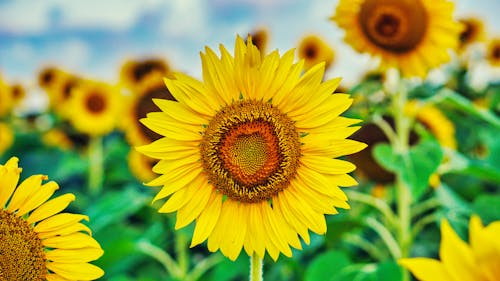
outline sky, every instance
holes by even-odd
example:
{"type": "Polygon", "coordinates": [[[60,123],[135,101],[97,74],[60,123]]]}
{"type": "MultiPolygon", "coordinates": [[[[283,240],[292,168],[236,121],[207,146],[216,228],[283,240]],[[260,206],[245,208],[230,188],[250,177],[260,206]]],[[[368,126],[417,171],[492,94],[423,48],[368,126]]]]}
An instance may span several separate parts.
{"type": "MultiPolygon", "coordinates": [[[[320,35],[336,52],[335,64],[327,73],[327,77],[344,77],[344,83],[348,86],[356,82],[360,74],[373,67],[376,63],[366,55],[358,54],[342,41],[343,31],[327,19],[332,15],[338,0],[147,0],[88,0],[84,1],[68,0],[0,0],[0,74],[9,82],[19,81],[29,87],[36,87],[37,72],[45,66],[56,65],[85,77],[112,82],[118,82],[120,66],[128,59],[159,56],[165,59],[174,70],[181,71],[197,78],[201,78],[201,64],[198,53],[208,46],[216,50],[221,42],[232,50],[236,34],[245,35],[260,27],[266,27],[270,34],[268,50],[280,49],[280,53],[297,46],[301,38],[309,34],[320,35]]],[[[472,15],[478,16],[485,21],[489,34],[500,36],[500,17],[496,14],[500,9],[500,0],[456,0],[457,17],[472,15]]]]}

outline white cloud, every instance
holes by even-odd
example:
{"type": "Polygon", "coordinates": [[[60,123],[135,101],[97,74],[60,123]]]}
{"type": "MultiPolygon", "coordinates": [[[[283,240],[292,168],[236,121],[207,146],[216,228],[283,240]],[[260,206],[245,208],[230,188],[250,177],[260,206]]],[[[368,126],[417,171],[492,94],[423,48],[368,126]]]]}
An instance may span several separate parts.
{"type": "Polygon", "coordinates": [[[166,2],[167,5],[164,9],[165,13],[163,21],[160,28],[166,34],[173,37],[182,36],[186,38],[191,38],[199,40],[207,37],[211,34],[206,31],[210,31],[210,24],[214,24],[208,22],[208,18],[209,8],[204,0],[180,0],[176,1],[170,1],[166,2]]]}
{"type": "Polygon", "coordinates": [[[50,23],[49,12],[54,6],[53,1],[34,1],[21,0],[17,1],[8,1],[0,4],[0,31],[7,31],[15,33],[38,33],[47,29],[50,23]]]}

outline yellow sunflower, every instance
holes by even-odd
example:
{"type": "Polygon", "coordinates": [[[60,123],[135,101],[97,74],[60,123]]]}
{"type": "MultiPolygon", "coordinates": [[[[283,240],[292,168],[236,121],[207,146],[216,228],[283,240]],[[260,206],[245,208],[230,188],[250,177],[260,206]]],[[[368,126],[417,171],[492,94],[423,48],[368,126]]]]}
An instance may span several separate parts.
{"type": "Polygon", "coordinates": [[[83,83],[83,80],[75,75],[65,73],[60,75],[60,77],[57,82],[52,89],[53,94],[53,98],[51,103],[56,112],[62,117],[67,118],[72,114],[72,109],[69,105],[72,96],[79,85],[83,83]]]}
{"type": "Polygon", "coordinates": [[[422,106],[418,104],[418,101],[414,100],[407,103],[405,109],[406,113],[410,115],[427,128],[442,146],[452,149],[456,149],[457,145],[455,135],[455,127],[453,123],[437,108],[431,105],[426,105],[422,106]]]}
{"type": "Polygon", "coordinates": [[[70,122],[80,132],[94,136],[104,135],[111,132],[116,126],[117,115],[120,104],[120,99],[117,88],[106,83],[93,81],[85,81],[73,91],[71,99],[68,106],[71,112],[68,117],[70,122]]]}
{"type": "Polygon", "coordinates": [[[191,247],[208,240],[208,249],[213,252],[219,250],[231,260],[236,260],[243,247],[247,254],[263,258],[266,251],[275,261],[281,252],[287,256],[293,255],[289,246],[300,249],[301,245],[298,235],[308,244],[310,240],[309,230],[319,234],[327,232],[324,214],[337,214],[336,208],[349,208],[346,196],[339,187],[358,184],[348,173],[356,169],[352,163],[334,158],[360,151],[367,145],[346,138],[360,127],[349,127],[361,121],[338,116],[350,107],[352,101],[347,94],[332,94],[339,83],[340,78],[323,82],[324,63],[317,65],[302,75],[304,61],[294,62],[294,50],[287,51],[281,58],[277,50],[264,57],[248,37],[247,44],[238,35],[235,45],[234,58],[221,44],[219,57],[208,46],[202,54],[203,82],[179,73],[174,74],[176,79],[165,79],[166,85],[178,102],[161,99],[154,100],[162,112],[149,113],[141,122],[164,137],[137,149],[146,155],[160,160],[152,170],[160,176],[147,184],[151,186],[163,186],[153,201],[169,197],[159,211],[163,213],[177,212],[176,230],[196,221],[191,247]]]}
{"type": "Polygon", "coordinates": [[[484,227],[479,216],[472,216],[470,220],[469,229],[469,244],[465,243],[454,231],[446,220],[443,220],[441,224],[441,241],[439,253],[441,261],[429,258],[410,258],[398,260],[400,264],[411,271],[418,280],[427,281],[432,281],[436,280],[445,281],[462,281],[466,280],[475,281],[498,281],[500,276],[500,241],[497,236],[500,232],[500,221],[496,221],[484,227]]]}
{"type": "Polygon", "coordinates": [[[460,49],[470,44],[484,40],[485,38],[484,23],[478,18],[472,17],[464,18],[458,20],[463,26],[463,30],[459,35],[460,49]]]}
{"type": "Polygon", "coordinates": [[[66,150],[73,148],[73,143],[72,141],[65,132],[59,129],[55,128],[49,130],[42,135],[42,139],[43,143],[49,146],[57,147],[66,150]]]}
{"type": "Polygon", "coordinates": [[[491,65],[500,67],[500,38],[494,38],[489,42],[488,47],[487,54],[487,58],[491,65]]]}
{"type": "Polygon", "coordinates": [[[162,75],[158,73],[153,73],[144,78],[144,80],[138,85],[128,101],[127,109],[123,119],[122,118],[121,126],[125,131],[127,139],[134,146],[146,144],[158,139],[162,136],[149,129],[138,121],[142,118],[145,118],[147,113],[154,111],[158,111],[160,109],[153,103],[153,99],[156,98],[175,100],[163,81],[162,75]]]}
{"type": "Polygon", "coordinates": [[[101,277],[105,273],[98,267],[88,263],[97,259],[104,253],[98,242],[91,237],[91,230],[79,221],[88,220],[86,215],[67,213],[61,213],[76,197],[70,193],[48,200],[59,187],[56,182],[41,183],[48,178],[43,175],[34,175],[29,177],[18,186],[21,170],[18,166],[18,159],[13,157],[0,167],[0,279],[12,281],[29,281],[93,280],[101,277]]]}
{"type": "Polygon", "coordinates": [[[13,101],[10,88],[2,79],[0,76],[0,117],[4,116],[10,112],[12,108],[13,104],[13,101]]]}
{"type": "Polygon", "coordinates": [[[2,155],[12,144],[14,140],[14,135],[12,131],[8,125],[6,123],[0,122],[0,155],[2,155]]]}
{"type": "Polygon", "coordinates": [[[298,57],[305,60],[304,68],[307,70],[321,62],[325,62],[325,68],[328,69],[332,63],[334,59],[334,52],[332,48],[324,41],[319,37],[315,35],[308,35],[301,40],[299,44],[298,51],[298,57]]]}
{"type": "Polygon", "coordinates": [[[12,99],[14,103],[15,104],[19,104],[26,96],[26,92],[24,87],[20,84],[14,84],[10,87],[12,99]]]}
{"type": "Polygon", "coordinates": [[[359,52],[366,52],[381,58],[381,64],[382,68],[391,67],[399,68],[404,76],[418,76],[423,77],[427,74],[428,70],[448,61],[450,57],[447,50],[457,48],[459,35],[462,29],[461,25],[453,20],[453,3],[446,0],[340,0],[336,9],[336,13],[331,19],[346,31],[344,40],[359,52]]]}
{"type": "Polygon", "coordinates": [[[168,64],[162,59],[158,58],[148,58],[150,59],[138,60],[132,60],[125,62],[121,68],[120,73],[120,78],[122,83],[127,87],[132,88],[142,81],[149,74],[156,72],[164,76],[170,72],[170,68],[168,64]]]}
{"type": "Polygon", "coordinates": [[[128,153],[128,162],[129,168],[132,173],[136,178],[142,182],[148,182],[154,179],[158,175],[152,172],[152,167],[156,164],[156,160],[146,156],[140,153],[133,149],[128,153]]]}

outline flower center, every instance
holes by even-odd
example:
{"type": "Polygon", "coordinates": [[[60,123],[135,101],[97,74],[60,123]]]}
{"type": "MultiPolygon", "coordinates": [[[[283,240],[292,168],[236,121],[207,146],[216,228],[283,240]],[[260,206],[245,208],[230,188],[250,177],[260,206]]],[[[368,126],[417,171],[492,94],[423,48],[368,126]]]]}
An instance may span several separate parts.
{"type": "Polygon", "coordinates": [[[133,77],[136,82],[138,82],[142,80],[146,75],[156,70],[162,72],[162,73],[166,72],[165,66],[160,62],[159,61],[151,60],[147,60],[139,63],[134,67],[133,72],[133,77]]]}
{"type": "Polygon", "coordinates": [[[289,182],[295,175],[300,155],[300,139],[292,120],[268,103],[247,100],[236,102],[227,106],[218,112],[210,122],[204,134],[200,149],[203,166],[211,183],[221,192],[230,198],[241,202],[252,203],[270,199],[288,186],[289,182]]]}
{"type": "Polygon", "coordinates": [[[22,219],[4,210],[0,209],[0,280],[19,281],[29,280],[38,281],[46,280],[47,269],[45,265],[46,261],[44,251],[44,247],[40,239],[28,224],[22,219]]]}
{"type": "Polygon", "coordinates": [[[495,45],[492,51],[492,57],[495,59],[500,59],[500,45],[496,45],[496,47],[495,45]]]}
{"type": "Polygon", "coordinates": [[[50,68],[45,70],[44,70],[40,76],[40,82],[41,86],[48,86],[53,80],[55,75],[54,73],[54,69],[50,68]]]}
{"type": "Polygon", "coordinates": [[[14,85],[12,88],[12,94],[14,98],[15,99],[19,99],[23,97],[24,96],[24,92],[22,86],[18,85],[14,85]]]}
{"type": "Polygon", "coordinates": [[[71,95],[71,91],[77,86],[77,82],[75,80],[71,79],[64,83],[62,90],[62,93],[63,101],[65,101],[69,99],[71,95]]]}
{"type": "Polygon", "coordinates": [[[143,136],[152,142],[162,137],[162,136],[153,131],[149,129],[141,123],[138,122],[138,120],[146,117],[148,113],[153,112],[159,111],[158,107],[154,103],[152,99],[157,98],[166,99],[175,101],[175,99],[169,91],[165,85],[153,88],[140,97],[136,105],[135,115],[135,120],[137,120],[137,125],[138,125],[143,136]]]}
{"type": "Polygon", "coordinates": [[[98,114],[104,111],[106,107],[106,101],[102,94],[100,93],[92,93],[86,97],[86,107],[91,113],[98,114]]]}
{"type": "Polygon", "coordinates": [[[460,20],[460,22],[464,25],[464,29],[460,34],[460,42],[464,44],[469,42],[472,41],[476,32],[476,25],[472,22],[468,20],[460,20]]]}
{"type": "Polygon", "coordinates": [[[310,44],[306,46],[305,51],[305,57],[309,59],[313,59],[316,58],[318,52],[317,48],[314,44],[310,44]]]}
{"type": "Polygon", "coordinates": [[[419,0],[366,0],[361,4],[359,16],[359,21],[363,31],[372,43],[382,48],[392,52],[403,53],[413,50],[420,42],[424,37],[427,27],[427,15],[425,9],[419,0]]]}

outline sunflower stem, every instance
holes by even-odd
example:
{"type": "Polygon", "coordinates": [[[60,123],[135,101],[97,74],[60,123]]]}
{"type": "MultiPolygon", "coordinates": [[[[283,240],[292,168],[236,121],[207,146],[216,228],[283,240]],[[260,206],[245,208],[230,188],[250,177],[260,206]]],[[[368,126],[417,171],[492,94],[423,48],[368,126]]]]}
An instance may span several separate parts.
{"type": "Polygon", "coordinates": [[[188,241],[186,235],[181,231],[177,231],[176,234],[176,244],[177,262],[179,267],[183,274],[183,276],[186,276],[188,271],[189,261],[188,254],[186,250],[188,241]]]}
{"type": "Polygon", "coordinates": [[[353,190],[349,190],[345,192],[347,193],[349,199],[368,205],[378,210],[388,221],[391,226],[397,227],[398,222],[396,218],[394,213],[386,202],[380,199],[374,197],[370,195],[359,192],[353,190]]]}
{"type": "Polygon", "coordinates": [[[149,241],[144,240],[137,242],[137,248],[143,253],[152,257],[162,264],[166,271],[171,275],[176,278],[180,279],[184,277],[182,271],[172,257],[166,252],[162,249],[152,244],[149,241]]]}
{"type": "Polygon", "coordinates": [[[194,268],[188,275],[185,280],[188,281],[195,281],[197,280],[208,270],[219,263],[224,259],[221,255],[217,254],[212,254],[212,255],[202,260],[196,264],[194,268]]]}
{"type": "Polygon", "coordinates": [[[252,281],[263,281],[263,260],[254,252],[252,256],[250,258],[250,273],[249,280],[252,281]]]}
{"type": "Polygon", "coordinates": [[[371,217],[370,217],[365,220],[365,224],[370,227],[379,235],[382,240],[386,245],[391,255],[394,259],[398,259],[401,255],[401,249],[396,240],[388,229],[381,223],[375,219],[371,217]]]}
{"type": "Polygon", "coordinates": [[[94,196],[99,194],[102,190],[103,174],[103,141],[101,136],[92,136],[90,140],[88,147],[88,158],[89,164],[88,185],[89,193],[94,196]]]}
{"type": "MultiPolygon", "coordinates": [[[[404,109],[407,103],[407,91],[397,71],[391,70],[395,72],[389,73],[388,70],[387,76],[392,76],[394,79],[391,89],[392,99],[392,110],[394,117],[396,138],[392,143],[395,152],[403,157],[404,160],[407,159],[409,148],[409,137],[411,121],[409,117],[405,115],[404,109]]],[[[398,258],[405,258],[409,257],[410,248],[412,243],[411,228],[411,214],[410,210],[411,200],[410,188],[402,177],[402,173],[396,173],[396,180],[397,208],[397,213],[399,221],[398,243],[401,251],[398,258]]],[[[403,270],[403,281],[407,281],[410,280],[410,276],[407,270],[403,270]]]]}
{"type": "Polygon", "coordinates": [[[442,204],[438,199],[434,197],[413,206],[412,210],[412,217],[413,219],[423,214],[428,211],[441,206],[442,204]]]}

